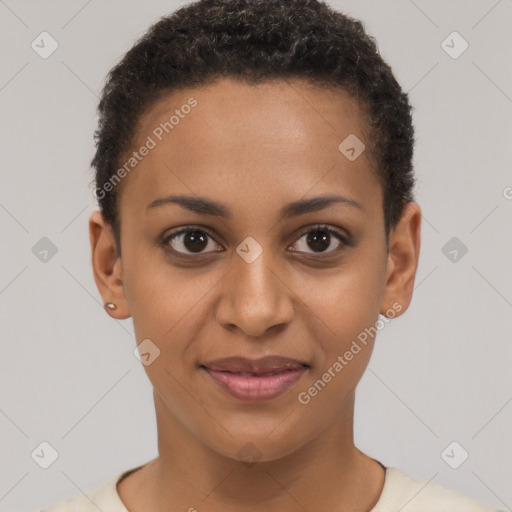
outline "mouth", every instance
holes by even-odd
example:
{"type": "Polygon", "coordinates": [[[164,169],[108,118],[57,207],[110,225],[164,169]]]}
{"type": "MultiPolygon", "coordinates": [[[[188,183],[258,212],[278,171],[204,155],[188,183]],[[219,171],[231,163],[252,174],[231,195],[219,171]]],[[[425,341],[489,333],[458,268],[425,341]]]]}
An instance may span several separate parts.
{"type": "Polygon", "coordinates": [[[200,366],[222,390],[231,396],[241,400],[253,402],[273,399],[290,389],[302,376],[309,369],[309,365],[296,360],[279,356],[268,356],[257,361],[239,357],[226,358],[213,361],[200,366]]]}

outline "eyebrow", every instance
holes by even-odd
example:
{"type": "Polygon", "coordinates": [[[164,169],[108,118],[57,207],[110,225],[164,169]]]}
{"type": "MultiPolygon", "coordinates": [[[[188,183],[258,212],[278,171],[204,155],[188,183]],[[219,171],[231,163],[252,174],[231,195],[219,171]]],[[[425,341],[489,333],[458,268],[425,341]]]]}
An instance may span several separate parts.
{"type": "MultiPolygon", "coordinates": [[[[176,204],[192,212],[220,217],[227,219],[232,219],[233,215],[231,209],[223,204],[208,198],[182,195],[172,195],[152,201],[147,207],[145,211],[167,204],[176,204]]],[[[345,196],[333,195],[326,195],[307,199],[302,199],[289,203],[280,209],[278,219],[280,221],[308,213],[322,210],[336,203],[344,204],[364,210],[364,207],[358,202],[345,196]]]]}

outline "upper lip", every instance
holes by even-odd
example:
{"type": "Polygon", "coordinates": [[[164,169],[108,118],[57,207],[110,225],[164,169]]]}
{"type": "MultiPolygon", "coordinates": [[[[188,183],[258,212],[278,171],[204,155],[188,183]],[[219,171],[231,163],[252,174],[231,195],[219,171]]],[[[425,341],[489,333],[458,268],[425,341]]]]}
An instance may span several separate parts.
{"type": "Polygon", "coordinates": [[[297,360],[277,355],[273,355],[257,359],[250,359],[242,357],[230,357],[217,359],[201,365],[211,370],[218,371],[257,373],[257,374],[268,373],[278,371],[290,370],[308,367],[308,365],[297,360]]]}

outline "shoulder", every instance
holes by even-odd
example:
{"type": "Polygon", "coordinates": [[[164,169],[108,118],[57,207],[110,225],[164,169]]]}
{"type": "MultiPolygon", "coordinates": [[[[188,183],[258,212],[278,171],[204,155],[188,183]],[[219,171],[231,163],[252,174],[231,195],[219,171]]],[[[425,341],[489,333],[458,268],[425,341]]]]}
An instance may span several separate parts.
{"type": "Polygon", "coordinates": [[[88,492],[78,494],[40,510],[37,512],[97,512],[101,510],[105,512],[128,512],[121,500],[117,492],[116,485],[118,481],[126,472],[124,472],[105,481],[88,492]]]}
{"type": "Polygon", "coordinates": [[[440,485],[434,482],[408,476],[395,467],[387,467],[384,487],[378,502],[371,512],[390,512],[396,510],[403,512],[495,512],[498,511],[456,491],[440,485]]]}

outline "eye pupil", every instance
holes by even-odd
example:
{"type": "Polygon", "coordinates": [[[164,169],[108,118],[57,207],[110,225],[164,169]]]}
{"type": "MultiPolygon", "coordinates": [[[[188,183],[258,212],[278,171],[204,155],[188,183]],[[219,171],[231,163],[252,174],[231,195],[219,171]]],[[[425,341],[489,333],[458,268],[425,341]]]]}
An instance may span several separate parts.
{"type": "Polygon", "coordinates": [[[321,252],[325,251],[329,247],[330,243],[329,242],[330,236],[325,229],[319,229],[311,231],[307,239],[307,244],[312,244],[312,248],[321,252]],[[327,244],[325,243],[327,240],[327,244]]]}
{"type": "Polygon", "coordinates": [[[207,237],[200,231],[190,231],[185,234],[183,243],[187,250],[192,252],[196,251],[199,252],[203,250],[207,245],[207,237]]]}

